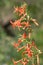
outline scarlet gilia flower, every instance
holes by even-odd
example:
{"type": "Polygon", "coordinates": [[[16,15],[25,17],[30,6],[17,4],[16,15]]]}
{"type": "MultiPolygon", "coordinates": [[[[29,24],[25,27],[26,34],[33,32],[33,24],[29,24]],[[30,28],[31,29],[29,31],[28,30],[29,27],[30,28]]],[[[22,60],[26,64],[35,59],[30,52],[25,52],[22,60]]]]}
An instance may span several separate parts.
{"type": "Polygon", "coordinates": [[[32,57],[33,53],[32,52],[28,47],[26,50],[28,57],[32,57]]]}
{"type": "Polygon", "coordinates": [[[24,8],[20,7],[19,6],[19,11],[20,15],[19,13],[20,16],[25,13],[25,12],[24,8]]]}
{"type": "Polygon", "coordinates": [[[22,23],[18,20],[16,21],[15,22],[16,26],[21,27],[22,27],[21,24],[22,23]]]}
{"type": "Polygon", "coordinates": [[[12,27],[17,27],[15,26],[20,27],[22,27],[21,22],[23,19],[27,14],[26,13],[18,20],[13,21],[15,22],[10,21],[10,22],[12,25],[12,27]]]}
{"type": "Polygon", "coordinates": [[[29,60],[28,60],[25,58],[24,57],[21,61],[21,62],[23,65],[27,65],[27,64],[29,60]]]}
{"type": "Polygon", "coordinates": [[[23,62],[25,61],[20,62],[24,65],[27,65],[27,61],[23,62]]]}
{"type": "Polygon", "coordinates": [[[14,43],[13,46],[16,48],[18,48],[19,44],[20,45],[22,41],[21,39],[18,39],[18,43],[14,43]]]}
{"type": "Polygon", "coordinates": [[[21,60],[15,61],[13,58],[12,60],[14,65],[17,65],[20,61],[21,63],[21,60]]]}
{"type": "Polygon", "coordinates": [[[15,26],[22,27],[21,24],[22,23],[18,20],[17,20],[14,22],[10,21],[10,22],[12,25],[12,27],[17,27],[15,26]]]}
{"type": "Polygon", "coordinates": [[[33,54],[31,48],[31,44],[29,47],[27,43],[26,53],[28,54],[28,57],[32,57],[33,54]]]}
{"type": "Polygon", "coordinates": [[[13,46],[16,48],[18,48],[19,44],[18,43],[14,43],[13,46]]]}
{"type": "Polygon", "coordinates": [[[14,12],[19,12],[19,14],[20,16],[25,13],[26,6],[25,8],[25,6],[23,7],[16,7],[14,12]]]}
{"type": "Polygon", "coordinates": [[[36,46],[34,41],[32,41],[32,46],[33,46],[38,50],[37,46],[36,46]]]}
{"type": "Polygon", "coordinates": [[[17,65],[18,62],[13,59],[12,60],[13,64],[16,65],[17,65]]]}
{"type": "Polygon", "coordinates": [[[18,39],[18,43],[21,43],[23,41],[20,39],[18,39]]]}
{"type": "Polygon", "coordinates": [[[18,10],[18,7],[14,7],[15,11],[14,9],[14,12],[18,12],[19,8],[18,10]]]}
{"type": "Polygon", "coordinates": [[[33,53],[31,49],[31,46],[27,46],[25,47],[26,49],[22,54],[24,57],[24,54],[27,54],[28,57],[32,57],[33,53]]]}
{"type": "Polygon", "coordinates": [[[25,38],[23,39],[27,38],[27,37],[26,33],[23,33],[22,38],[25,38]]]}
{"type": "Polygon", "coordinates": [[[26,22],[23,22],[20,24],[25,25],[26,25],[26,22]]]}
{"type": "Polygon", "coordinates": [[[17,47],[21,44],[19,43],[15,43],[12,45],[16,48],[19,48],[17,47]]]}
{"type": "Polygon", "coordinates": [[[28,53],[28,57],[32,57],[33,53],[32,54],[31,49],[28,53]]]}
{"type": "Polygon", "coordinates": [[[25,11],[24,8],[20,7],[15,8],[15,11],[13,12],[19,12],[20,17],[23,13],[24,14],[25,11]]]}
{"type": "Polygon", "coordinates": [[[10,20],[10,22],[13,28],[16,26],[15,23],[10,20]]]}
{"type": "Polygon", "coordinates": [[[32,26],[28,23],[30,22],[26,22],[25,27],[26,28],[30,26],[32,26]]]}
{"type": "Polygon", "coordinates": [[[22,22],[21,24],[23,25],[24,29],[32,25],[29,24],[29,22],[22,22]]]}

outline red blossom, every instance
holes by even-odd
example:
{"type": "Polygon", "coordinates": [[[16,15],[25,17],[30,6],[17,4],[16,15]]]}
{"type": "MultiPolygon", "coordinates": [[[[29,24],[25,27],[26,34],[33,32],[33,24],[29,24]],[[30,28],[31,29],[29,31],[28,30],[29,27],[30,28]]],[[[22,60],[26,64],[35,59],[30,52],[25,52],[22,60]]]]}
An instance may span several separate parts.
{"type": "Polygon", "coordinates": [[[27,65],[28,61],[26,58],[22,58],[24,59],[20,62],[24,65],[27,65]]]}
{"type": "Polygon", "coordinates": [[[14,43],[13,45],[16,49],[19,45],[18,43],[14,43]]]}
{"type": "Polygon", "coordinates": [[[34,41],[32,41],[32,46],[36,46],[34,41]]]}
{"type": "Polygon", "coordinates": [[[26,33],[23,33],[22,38],[25,38],[23,39],[27,38],[27,37],[26,33]]]}
{"type": "Polygon", "coordinates": [[[25,12],[24,8],[20,7],[19,8],[19,12],[20,14],[18,15],[21,15],[25,13],[25,12]]]}
{"type": "Polygon", "coordinates": [[[23,57],[25,53],[26,55],[27,53],[28,57],[32,57],[33,53],[31,49],[31,45],[28,46],[28,44],[25,48],[27,49],[22,53],[23,57]]]}
{"type": "Polygon", "coordinates": [[[37,46],[36,46],[34,41],[32,41],[32,46],[33,46],[38,50],[37,46]]]}
{"type": "Polygon", "coordinates": [[[27,65],[27,62],[22,61],[22,63],[23,65],[27,65]]]}
{"type": "Polygon", "coordinates": [[[23,28],[23,29],[28,28],[30,26],[32,26],[28,23],[30,22],[23,22],[21,23],[23,28]]]}
{"type": "Polygon", "coordinates": [[[29,46],[27,45],[26,51],[28,55],[28,57],[32,57],[32,53],[33,54],[31,49],[31,45],[29,46]]]}
{"type": "Polygon", "coordinates": [[[21,63],[21,60],[15,61],[13,58],[12,60],[14,65],[17,65],[20,61],[21,63]]]}
{"type": "Polygon", "coordinates": [[[14,43],[13,46],[16,48],[21,44],[22,40],[20,39],[18,39],[18,43],[14,43]]]}
{"type": "Polygon", "coordinates": [[[30,51],[32,50],[28,51],[28,57],[32,57],[33,53],[30,51]]]}
{"type": "Polygon", "coordinates": [[[21,24],[25,26],[25,27],[32,26],[28,23],[30,22],[22,22],[21,24]]]}
{"type": "Polygon", "coordinates": [[[25,8],[27,7],[23,6],[25,7],[16,7],[14,12],[19,12],[19,14],[20,16],[25,13],[25,8]]]}
{"type": "Polygon", "coordinates": [[[12,25],[12,27],[17,27],[15,26],[22,27],[21,24],[22,23],[18,20],[17,20],[14,22],[10,21],[10,22],[12,25]]]}
{"type": "Polygon", "coordinates": [[[15,43],[12,45],[16,48],[18,48],[18,46],[19,46],[21,42],[17,43],[15,43]]]}
{"type": "Polygon", "coordinates": [[[16,22],[12,22],[10,19],[10,22],[13,28],[16,26],[15,23],[16,22]]]}
{"type": "Polygon", "coordinates": [[[14,12],[18,12],[19,8],[18,10],[18,7],[15,8],[14,6],[15,11],[14,9],[14,12]]]}
{"type": "Polygon", "coordinates": [[[30,26],[29,22],[26,22],[25,27],[26,27],[30,26]]]}
{"type": "Polygon", "coordinates": [[[21,24],[22,23],[18,20],[16,21],[15,22],[16,26],[21,27],[22,27],[21,24]]]}
{"type": "Polygon", "coordinates": [[[12,60],[14,65],[17,65],[18,61],[17,63],[13,58],[12,60]]]}
{"type": "Polygon", "coordinates": [[[22,27],[21,23],[22,19],[28,14],[25,13],[20,19],[16,20],[13,22],[10,20],[10,22],[13,28],[14,27],[15,29],[16,25],[18,27],[22,27]]]}
{"type": "Polygon", "coordinates": [[[23,41],[20,39],[18,39],[18,43],[21,43],[23,41]]]}

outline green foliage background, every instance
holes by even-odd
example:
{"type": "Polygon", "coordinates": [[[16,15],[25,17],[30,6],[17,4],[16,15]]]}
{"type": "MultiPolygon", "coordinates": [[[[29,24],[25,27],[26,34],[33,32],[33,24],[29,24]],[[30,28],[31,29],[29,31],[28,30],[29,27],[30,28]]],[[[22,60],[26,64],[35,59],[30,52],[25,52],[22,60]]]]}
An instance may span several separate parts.
{"type": "MultiPolygon", "coordinates": [[[[43,0],[30,0],[32,1],[28,0],[25,0],[27,3],[28,5],[29,3],[28,10],[30,11],[29,15],[30,13],[30,17],[31,15],[32,17],[37,19],[39,24],[39,27],[34,26],[33,29],[34,32],[32,34],[32,38],[35,39],[36,45],[37,45],[40,50],[41,48],[42,53],[43,51],[43,0]]],[[[11,38],[13,37],[7,36],[7,35],[1,25],[0,26],[0,65],[13,65],[13,64],[11,60],[12,57],[14,57],[16,61],[17,60],[21,58],[20,54],[19,54],[15,51],[17,50],[13,48],[12,44],[12,42],[13,44],[15,39],[16,41],[17,37],[11,38]]],[[[10,18],[14,18],[15,16],[13,14],[13,9],[14,5],[20,5],[24,0],[20,1],[22,0],[15,0],[17,1],[13,0],[0,0],[0,22],[3,23],[6,21],[7,22],[10,18]],[[19,4],[17,4],[17,3],[18,3],[19,4]]],[[[40,56],[40,65],[43,65],[43,54],[41,55],[40,56]]],[[[17,31],[17,30],[13,32],[16,34],[18,34],[17,31]]],[[[19,65],[19,64],[18,63],[18,65],[19,65]]],[[[28,65],[29,65],[29,64],[28,63],[28,65]]]]}

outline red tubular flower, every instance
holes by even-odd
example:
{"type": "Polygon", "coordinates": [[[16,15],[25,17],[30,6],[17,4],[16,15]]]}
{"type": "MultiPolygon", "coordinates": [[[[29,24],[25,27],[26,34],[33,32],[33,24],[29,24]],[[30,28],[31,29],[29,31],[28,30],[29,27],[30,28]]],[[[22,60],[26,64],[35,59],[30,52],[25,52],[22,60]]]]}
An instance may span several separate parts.
{"type": "Polygon", "coordinates": [[[22,61],[22,63],[23,65],[27,65],[27,62],[22,61]]]}
{"type": "Polygon", "coordinates": [[[25,12],[24,8],[20,7],[19,6],[19,11],[20,15],[19,13],[20,16],[25,13],[25,12]]]}
{"type": "Polygon", "coordinates": [[[29,24],[29,22],[23,22],[21,23],[24,28],[24,29],[32,25],[29,24]]]}
{"type": "Polygon", "coordinates": [[[21,7],[17,7],[15,8],[14,6],[15,10],[14,12],[19,12],[19,14],[20,16],[25,13],[26,7],[26,3],[25,5],[21,7]]]}
{"type": "Polygon", "coordinates": [[[27,37],[26,33],[23,33],[22,38],[25,38],[23,39],[27,38],[27,37]]]}
{"type": "Polygon", "coordinates": [[[33,40],[32,42],[32,46],[36,46],[33,40]]]}
{"type": "Polygon", "coordinates": [[[10,22],[12,25],[12,27],[17,27],[15,26],[20,27],[22,27],[21,23],[22,19],[28,14],[25,13],[20,19],[13,21],[15,22],[10,21],[10,22]]]}
{"type": "Polygon", "coordinates": [[[19,45],[18,43],[14,43],[13,45],[16,49],[19,45]]]}
{"type": "Polygon", "coordinates": [[[30,48],[26,48],[27,53],[29,51],[30,53],[30,48]]]}
{"type": "Polygon", "coordinates": [[[12,27],[17,27],[15,26],[22,27],[21,24],[22,23],[18,20],[17,20],[14,22],[10,21],[10,22],[12,25],[12,27]]]}
{"type": "Polygon", "coordinates": [[[27,65],[28,61],[26,58],[22,58],[24,59],[20,62],[24,65],[27,65]]]}
{"type": "Polygon", "coordinates": [[[20,7],[19,6],[19,11],[20,15],[19,13],[20,16],[25,13],[26,9],[26,3],[24,6],[20,7]]]}
{"type": "Polygon", "coordinates": [[[32,54],[31,49],[28,53],[28,57],[32,57],[33,53],[32,54]]]}
{"type": "Polygon", "coordinates": [[[26,22],[23,22],[20,24],[25,25],[26,25],[26,22]]]}
{"type": "Polygon", "coordinates": [[[20,61],[21,63],[21,60],[15,61],[13,58],[12,60],[14,65],[17,65],[20,61]]]}
{"type": "Polygon", "coordinates": [[[15,43],[12,45],[16,48],[19,48],[17,47],[21,44],[19,43],[15,43]]]}
{"type": "Polygon", "coordinates": [[[16,26],[21,27],[22,27],[21,23],[18,19],[17,21],[14,22],[16,22],[16,26]]]}
{"type": "Polygon", "coordinates": [[[16,27],[15,22],[10,21],[11,24],[14,29],[15,25],[16,27]]]}
{"type": "Polygon", "coordinates": [[[23,41],[20,39],[18,39],[18,43],[21,43],[23,41]]]}
{"type": "Polygon", "coordinates": [[[20,14],[18,15],[21,15],[25,13],[26,6],[22,7],[18,7],[18,11],[20,14]]]}
{"type": "Polygon", "coordinates": [[[14,6],[15,11],[14,9],[14,12],[18,12],[19,8],[18,10],[18,7],[15,8],[14,6]]]}
{"type": "Polygon", "coordinates": [[[23,53],[22,55],[24,56],[25,53],[26,55],[27,53],[28,57],[32,57],[33,53],[31,49],[31,45],[30,44],[28,48],[28,46],[25,47],[26,49],[23,53]]]}
{"type": "Polygon", "coordinates": [[[31,45],[29,48],[27,45],[26,51],[28,55],[28,57],[32,57],[32,53],[33,54],[31,49],[31,45]]]}
{"type": "Polygon", "coordinates": [[[18,39],[18,43],[14,43],[13,46],[16,48],[18,48],[19,44],[20,45],[22,41],[21,39],[18,39]]]}
{"type": "Polygon", "coordinates": [[[22,7],[16,7],[14,12],[19,12],[19,14],[20,16],[25,13],[25,9],[22,7]]]}
{"type": "Polygon", "coordinates": [[[26,22],[25,27],[28,27],[29,26],[29,22],[26,22]]]}
{"type": "Polygon", "coordinates": [[[14,65],[17,65],[18,61],[17,63],[13,58],[12,60],[14,65]]]}
{"type": "Polygon", "coordinates": [[[38,50],[37,46],[36,46],[34,41],[32,41],[32,46],[33,46],[38,50]]]}

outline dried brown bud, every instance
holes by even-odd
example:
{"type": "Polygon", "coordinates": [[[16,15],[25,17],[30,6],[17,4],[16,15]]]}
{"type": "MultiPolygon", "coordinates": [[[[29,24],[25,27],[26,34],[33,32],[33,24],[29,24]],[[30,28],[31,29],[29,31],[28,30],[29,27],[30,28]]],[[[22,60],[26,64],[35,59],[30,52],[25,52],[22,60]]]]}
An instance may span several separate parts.
{"type": "Polygon", "coordinates": [[[39,25],[36,20],[37,19],[31,19],[37,27],[38,25],[39,27],[39,25]]]}

